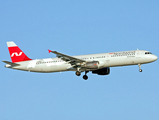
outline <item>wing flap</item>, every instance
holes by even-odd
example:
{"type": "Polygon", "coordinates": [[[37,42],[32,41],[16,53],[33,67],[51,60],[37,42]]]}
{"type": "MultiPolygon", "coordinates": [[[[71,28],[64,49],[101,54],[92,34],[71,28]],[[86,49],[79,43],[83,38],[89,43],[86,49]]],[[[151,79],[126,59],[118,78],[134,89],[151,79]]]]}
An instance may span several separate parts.
{"type": "Polygon", "coordinates": [[[60,53],[56,51],[51,51],[50,49],[49,52],[51,52],[55,54],[56,54],[57,57],[62,59],[63,60],[70,63],[78,63],[87,62],[81,59],[70,56],[60,53]]]}
{"type": "Polygon", "coordinates": [[[71,67],[76,67],[74,68],[80,67],[83,63],[87,62],[86,61],[78,58],[66,55],[62,53],[60,53],[56,51],[47,50],[49,51],[49,54],[51,52],[55,54],[56,54],[57,57],[62,59],[63,61],[67,62],[73,66],[71,67]]]}

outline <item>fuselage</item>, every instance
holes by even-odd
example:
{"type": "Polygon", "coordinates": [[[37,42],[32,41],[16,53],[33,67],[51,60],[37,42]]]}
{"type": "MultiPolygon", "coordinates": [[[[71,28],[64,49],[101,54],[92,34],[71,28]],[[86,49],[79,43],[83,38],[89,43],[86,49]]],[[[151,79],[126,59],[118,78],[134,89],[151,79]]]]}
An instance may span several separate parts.
{"type": "MultiPolygon", "coordinates": [[[[72,56],[72,57],[87,61],[87,62],[92,61],[98,61],[98,69],[101,69],[107,67],[113,67],[122,66],[133,65],[144,64],[152,62],[158,59],[156,55],[154,55],[148,51],[142,50],[133,50],[131,51],[113,52],[108,53],[92,54],[86,55],[72,56]]],[[[45,59],[40,59],[24,61],[15,63],[20,64],[19,66],[13,66],[9,64],[8,63],[5,67],[14,69],[27,71],[36,72],[41,72],[46,73],[53,72],[72,71],[76,71],[77,69],[75,68],[69,63],[65,61],[64,61],[60,58],[49,58],[45,59]]],[[[89,69],[84,67],[85,68],[80,68],[80,71],[90,71],[93,69],[89,69]]]]}

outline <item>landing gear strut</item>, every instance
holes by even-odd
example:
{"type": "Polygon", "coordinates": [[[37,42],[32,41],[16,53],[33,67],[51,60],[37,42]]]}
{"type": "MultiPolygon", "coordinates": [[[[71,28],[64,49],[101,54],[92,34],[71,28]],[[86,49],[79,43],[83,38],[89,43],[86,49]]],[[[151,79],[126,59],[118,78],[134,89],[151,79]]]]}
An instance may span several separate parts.
{"type": "Polygon", "coordinates": [[[85,71],[85,75],[83,77],[84,80],[87,80],[88,78],[88,76],[86,74],[90,71],[85,71]]]}
{"type": "Polygon", "coordinates": [[[75,74],[78,76],[82,75],[81,74],[80,70],[79,72],[80,68],[81,67],[77,67],[77,70],[75,74]]]}
{"type": "Polygon", "coordinates": [[[139,68],[139,72],[142,72],[141,65],[142,64],[138,64],[139,68]]]}
{"type": "MultiPolygon", "coordinates": [[[[85,75],[83,75],[83,79],[86,80],[88,79],[88,76],[86,74],[90,71],[85,71],[85,75]]],[[[81,72],[80,71],[76,71],[75,75],[76,74],[78,76],[82,75],[81,74],[81,72]]]]}

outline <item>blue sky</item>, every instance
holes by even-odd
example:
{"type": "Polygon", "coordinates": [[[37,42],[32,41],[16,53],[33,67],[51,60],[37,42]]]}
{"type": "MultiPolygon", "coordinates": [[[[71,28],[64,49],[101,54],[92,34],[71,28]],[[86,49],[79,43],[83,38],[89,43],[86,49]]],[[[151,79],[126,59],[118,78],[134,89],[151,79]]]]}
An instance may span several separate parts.
{"type": "MultiPolygon", "coordinates": [[[[152,51],[151,52],[159,57],[159,49],[158,45],[159,41],[159,0],[135,0],[131,1],[123,0],[114,0],[110,1],[106,0],[82,0],[78,1],[74,0],[49,0],[45,1],[41,0],[29,0],[25,1],[17,0],[6,0],[4,1],[0,1],[0,42],[1,48],[0,52],[1,56],[1,61],[4,60],[11,61],[6,43],[8,41],[13,41],[32,59],[55,57],[54,53],[49,55],[47,49],[55,50],[70,55],[79,55],[86,54],[110,52],[139,49],[152,51]]],[[[121,120],[158,120],[159,118],[159,77],[158,70],[159,62],[157,61],[153,63],[142,65],[143,72],[139,74],[138,66],[132,66],[111,68],[111,73],[107,76],[99,76],[94,74],[88,73],[89,79],[85,82],[82,77],[77,77],[74,72],[51,73],[47,74],[26,72],[4,68],[4,63],[0,63],[1,78],[0,81],[0,119],[3,120],[50,120],[54,119],[59,120],[98,120],[112,120],[116,119],[121,120]]]]}

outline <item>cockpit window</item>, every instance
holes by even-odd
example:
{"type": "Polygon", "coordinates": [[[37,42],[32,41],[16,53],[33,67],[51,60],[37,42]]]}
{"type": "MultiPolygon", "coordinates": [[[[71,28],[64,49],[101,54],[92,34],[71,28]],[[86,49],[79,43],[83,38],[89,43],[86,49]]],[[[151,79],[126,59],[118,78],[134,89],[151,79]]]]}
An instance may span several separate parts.
{"type": "Polygon", "coordinates": [[[145,54],[153,54],[150,52],[145,52],[145,54]]]}

